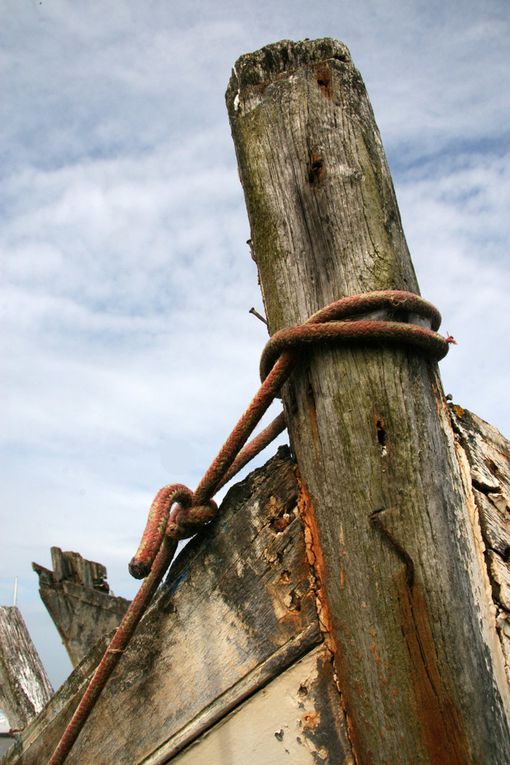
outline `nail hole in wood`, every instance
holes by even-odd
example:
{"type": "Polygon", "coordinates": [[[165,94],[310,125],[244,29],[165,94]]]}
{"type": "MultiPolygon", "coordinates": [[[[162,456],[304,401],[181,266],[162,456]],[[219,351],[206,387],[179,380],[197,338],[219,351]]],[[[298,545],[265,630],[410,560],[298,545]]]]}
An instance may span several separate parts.
{"type": "Polygon", "coordinates": [[[308,176],[309,183],[312,185],[318,185],[322,179],[324,175],[324,165],[322,157],[316,153],[312,153],[310,157],[308,176]]]}
{"type": "Polygon", "coordinates": [[[322,92],[324,96],[330,99],[332,95],[331,86],[331,75],[328,65],[323,64],[316,67],[316,73],[317,83],[322,92]]]}
{"type": "Polygon", "coordinates": [[[376,424],[376,433],[378,442],[381,447],[385,447],[386,443],[386,432],[384,428],[384,419],[377,419],[376,424]]]}
{"type": "Polygon", "coordinates": [[[299,592],[292,590],[290,594],[289,611],[295,612],[299,613],[301,610],[301,606],[302,598],[299,592]]]}

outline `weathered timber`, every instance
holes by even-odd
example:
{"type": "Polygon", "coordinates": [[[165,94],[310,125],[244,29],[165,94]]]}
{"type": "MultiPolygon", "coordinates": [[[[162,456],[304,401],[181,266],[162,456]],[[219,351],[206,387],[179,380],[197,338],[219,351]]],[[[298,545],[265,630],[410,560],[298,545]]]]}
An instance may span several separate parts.
{"type": "Polygon", "coordinates": [[[51,552],[53,571],[48,569],[37,563],[32,564],[34,571],[38,574],[40,595],[59,633],[74,667],[85,657],[100,638],[109,633],[118,625],[129,604],[129,600],[112,594],[108,585],[106,568],[99,563],[85,559],[78,553],[69,551],[63,552],[59,547],[52,547],[51,552]]]}
{"type": "Polygon", "coordinates": [[[63,730],[63,720],[69,720],[75,707],[103,653],[107,646],[107,639],[103,638],[96,645],[85,659],[79,664],[38,715],[26,727],[16,740],[10,750],[0,761],[4,765],[11,763],[22,765],[26,763],[42,765],[46,763],[63,730]]]}
{"type": "Polygon", "coordinates": [[[510,442],[505,438],[492,426],[462,407],[453,405],[451,411],[453,425],[460,444],[466,455],[469,462],[472,489],[482,530],[485,558],[488,569],[496,611],[496,623],[506,660],[507,675],[510,682],[510,442]]]}
{"type": "Polygon", "coordinates": [[[312,765],[343,762],[343,753],[338,751],[338,742],[344,735],[340,721],[342,717],[338,694],[334,691],[333,670],[328,650],[323,646],[317,648],[282,674],[196,741],[181,754],[171,761],[177,765],[280,765],[286,761],[295,765],[312,765]]]}
{"type": "MultiPolygon", "coordinates": [[[[140,625],[66,762],[125,765],[164,763],[302,657],[322,640],[315,607],[315,594],[306,555],[302,525],[296,509],[297,489],[294,464],[283,447],[271,461],[228,492],[216,523],[187,546],[172,567],[168,579],[140,625]]],[[[40,765],[49,757],[83,690],[83,680],[93,664],[88,656],[36,721],[21,738],[17,749],[4,762],[40,765]]],[[[339,701],[326,692],[319,708],[324,710],[322,723],[302,728],[303,746],[310,751],[319,746],[327,747],[331,763],[349,762],[349,750],[341,719],[329,730],[329,721],[339,701]]],[[[331,689],[332,666],[323,659],[317,681],[321,688],[331,689]]],[[[260,762],[265,762],[262,749],[260,762]]]]}
{"type": "MultiPolygon", "coordinates": [[[[309,552],[320,590],[322,627],[334,654],[338,684],[357,763],[505,763],[510,761],[509,692],[501,646],[495,630],[494,612],[479,526],[473,519],[473,499],[462,462],[457,455],[451,424],[435,364],[413,350],[375,347],[319,348],[308,352],[284,389],[283,400],[302,481],[300,507],[307,530],[309,552]]],[[[343,296],[384,288],[419,291],[403,232],[388,166],[363,83],[344,44],[329,39],[296,43],[284,41],[238,59],[227,90],[227,104],[250,223],[253,256],[257,264],[270,332],[301,322],[328,303],[343,296]]]]}
{"type": "Polygon", "coordinates": [[[0,607],[0,707],[7,716],[11,728],[16,729],[24,728],[43,708],[52,696],[53,690],[18,607],[0,607]]]}

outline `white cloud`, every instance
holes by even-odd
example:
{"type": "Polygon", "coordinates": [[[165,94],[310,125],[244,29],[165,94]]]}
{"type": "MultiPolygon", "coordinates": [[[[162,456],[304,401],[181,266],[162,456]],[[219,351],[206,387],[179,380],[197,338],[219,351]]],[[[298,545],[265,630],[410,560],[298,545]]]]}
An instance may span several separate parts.
{"type": "Polygon", "coordinates": [[[452,159],[447,157],[439,164],[428,164],[410,174],[400,187],[400,201],[409,241],[424,294],[442,308],[446,327],[459,341],[442,364],[444,383],[457,401],[500,427],[506,434],[510,434],[510,408],[505,392],[510,374],[510,362],[505,351],[510,328],[508,301],[510,274],[508,266],[509,230],[507,213],[510,197],[509,155],[499,152],[491,154],[459,154],[452,159]]]}

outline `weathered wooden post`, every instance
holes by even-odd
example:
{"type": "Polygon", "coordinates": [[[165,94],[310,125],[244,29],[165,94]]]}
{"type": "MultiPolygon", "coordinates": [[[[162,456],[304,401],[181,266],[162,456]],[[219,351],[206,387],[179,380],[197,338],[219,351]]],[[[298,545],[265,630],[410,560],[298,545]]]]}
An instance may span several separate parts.
{"type": "MultiPolygon", "coordinates": [[[[384,347],[312,350],[286,386],[283,399],[302,482],[301,504],[322,612],[323,629],[331,648],[355,759],[360,763],[445,763],[455,765],[510,762],[509,695],[501,649],[496,634],[481,541],[435,365],[413,350],[384,347]]],[[[381,289],[418,291],[387,164],[363,83],[344,44],[329,39],[296,43],[284,41],[238,59],[227,92],[227,102],[251,226],[252,244],[271,332],[301,322],[324,305],[343,296],[381,289]]]]}

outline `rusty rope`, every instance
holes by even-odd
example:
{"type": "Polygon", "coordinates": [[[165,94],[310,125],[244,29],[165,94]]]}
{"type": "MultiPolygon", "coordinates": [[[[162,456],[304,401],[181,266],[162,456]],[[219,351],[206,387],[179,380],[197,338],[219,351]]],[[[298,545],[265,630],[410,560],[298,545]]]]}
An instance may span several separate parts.
{"type": "Polygon", "coordinates": [[[157,589],[174,555],[178,540],[190,537],[215,517],[218,507],[211,497],[286,427],[283,412],[245,447],[249,437],[291,373],[302,347],[317,344],[349,344],[406,345],[422,351],[435,360],[443,358],[454,340],[450,335],[446,338],[436,333],[442,318],[434,306],[413,293],[394,290],[386,290],[344,298],[329,305],[311,316],[304,324],[276,332],[267,343],[261,358],[261,375],[262,385],[202,478],[195,492],[180,484],[167,485],[158,492],[151,506],[140,545],[129,565],[130,573],[136,578],[146,577],[115,633],[61,739],[47,765],[61,765],[65,760],[108,679],[157,589]],[[431,328],[414,323],[426,319],[431,328]]]}

